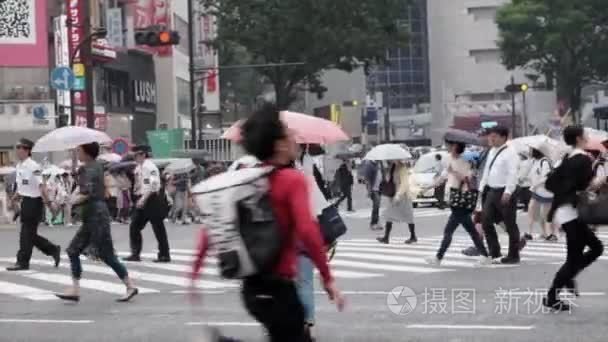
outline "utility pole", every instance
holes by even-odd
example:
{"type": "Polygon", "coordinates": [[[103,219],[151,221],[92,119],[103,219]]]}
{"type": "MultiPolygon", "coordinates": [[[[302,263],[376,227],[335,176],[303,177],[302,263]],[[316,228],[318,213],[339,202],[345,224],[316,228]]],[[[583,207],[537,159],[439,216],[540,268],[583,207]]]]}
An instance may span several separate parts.
{"type": "Polygon", "coordinates": [[[385,143],[390,143],[391,139],[390,130],[391,132],[390,121],[390,114],[391,96],[390,92],[391,92],[390,84],[389,71],[388,66],[386,69],[386,81],[385,94],[384,104],[386,109],[384,115],[384,127],[385,139],[385,143]]]}
{"type": "Polygon", "coordinates": [[[196,149],[198,140],[196,118],[197,120],[197,110],[195,88],[195,79],[194,56],[194,17],[193,0],[188,0],[187,8],[188,12],[188,39],[189,61],[189,67],[188,71],[190,80],[189,84],[191,119],[191,141],[190,148],[196,149]]]}

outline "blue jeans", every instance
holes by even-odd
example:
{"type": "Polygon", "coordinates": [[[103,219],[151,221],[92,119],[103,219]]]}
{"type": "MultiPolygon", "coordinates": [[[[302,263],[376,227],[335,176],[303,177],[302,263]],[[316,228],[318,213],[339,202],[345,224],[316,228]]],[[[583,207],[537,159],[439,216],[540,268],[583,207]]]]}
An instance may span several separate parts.
{"type": "Polygon", "coordinates": [[[300,255],[298,258],[298,280],[297,284],[298,296],[299,297],[304,309],[304,313],[305,323],[314,324],[315,314],[314,282],[314,269],[312,260],[308,257],[304,255],[300,255]]]}
{"type": "MultiPolygon", "coordinates": [[[[120,262],[115,254],[110,255],[99,255],[100,259],[107,265],[111,267],[120,279],[123,280],[129,275],[124,265],[120,262]]],[[[81,264],[80,255],[72,252],[69,256],[71,267],[72,275],[74,279],[80,279],[82,274],[82,268],[81,264]]]]}

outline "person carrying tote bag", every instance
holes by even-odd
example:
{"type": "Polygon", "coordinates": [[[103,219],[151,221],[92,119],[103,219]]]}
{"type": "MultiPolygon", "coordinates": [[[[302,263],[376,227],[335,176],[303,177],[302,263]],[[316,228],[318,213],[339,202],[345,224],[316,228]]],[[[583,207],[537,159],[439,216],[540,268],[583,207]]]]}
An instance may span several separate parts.
{"type": "Polygon", "coordinates": [[[409,170],[402,161],[394,161],[389,168],[390,172],[387,184],[384,189],[383,195],[391,198],[389,205],[384,211],[382,215],[386,223],[384,236],[377,238],[378,242],[385,244],[389,243],[390,234],[392,230],[393,222],[404,222],[408,224],[410,235],[409,239],[405,240],[405,244],[412,244],[417,242],[415,231],[414,214],[412,202],[413,195],[410,193],[409,174],[409,170]],[[393,196],[387,196],[393,193],[389,184],[391,179],[393,180],[395,189],[393,196]]]}

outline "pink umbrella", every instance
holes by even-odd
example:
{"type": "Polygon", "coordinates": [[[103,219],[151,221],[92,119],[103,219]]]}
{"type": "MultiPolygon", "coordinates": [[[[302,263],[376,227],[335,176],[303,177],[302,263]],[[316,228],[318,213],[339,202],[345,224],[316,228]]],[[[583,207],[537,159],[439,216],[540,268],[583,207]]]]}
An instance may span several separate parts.
{"type": "MultiPolygon", "coordinates": [[[[288,127],[295,132],[297,142],[303,144],[326,144],[341,141],[349,140],[348,135],[336,124],[328,120],[301,113],[282,111],[281,117],[288,127]]],[[[241,141],[240,125],[244,122],[241,120],[230,127],[222,136],[222,138],[235,141],[241,141]]]]}

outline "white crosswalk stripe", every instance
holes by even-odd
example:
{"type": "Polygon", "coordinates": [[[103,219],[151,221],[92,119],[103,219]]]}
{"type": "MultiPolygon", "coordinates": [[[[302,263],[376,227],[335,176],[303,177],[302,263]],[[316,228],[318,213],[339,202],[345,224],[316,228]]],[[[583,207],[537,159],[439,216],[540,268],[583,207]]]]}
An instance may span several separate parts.
{"type": "MultiPolygon", "coordinates": [[[[381,244],[373,239],[346,239],[338,243],[337,252],[331,263],[333,275],[343,283],[349,281],[358,282],[370,279],[406,274],[438,274],[463,270],[469,270],[477,266],[477,258],[463,255],[461,250],[472,245],[469,237],[458,233],[453,239],[450,250],[446,254],[440,267],[428,265],[426,259],[435,255],[442,238],[438,236],[419,239],[418,243],[411,245],[405,245],[402,239],[395,239],[389,244],[381,244]]],[[[35,259],[31,260],[32,270],[19,272],[0,271],[0,300],[4,295],[31,301],[47,301],[56,300],[54,292],[71,283],[67,258],[64,255],[60,269],[53,268],[49,259],[35,259]]],[[[196,251],[191,249],[172,249],[172,263],[154,263],[149,261],[157,256],[153,253],[142,253],[143,262],[126,262],[129,273],[137,283],[141,293],[146,294],[168,293],[175,294],[186,292],[190,282],[191,263],[196,251]]],[[[89,295],[93,292],[116,294],[124,294],[124,286],[111,269],[104,264],[83,259],[83,278],[81,282],[84,295],[89,295]]],[[[522,267],[528,265],[553,265],[564,261],[566,252],[564,239],[558,242],[529,241],[522,254],[522,267]]],[[[237,290],[240,282],[223,279],[219,274],[216,257],[208,257],[204,269],[202,278],[198,283],[198,288],[203,291],[222,293],[237,290]]],[[[493,265],[482,268],[495,272],[502,268],[518,266],[506,265],[493,265]]],[[[0,258],[0,269],[13,263],[14,258],[0,258]]],[[[502,233],[500,237],[504,255],[507,251],[507,237],[502,233]]],[[[599,238],[608,239],[608,234],[600,233],[599,238]]],[[[127,256],[128,252],[118,252],[122,256],[127,256]]],[[[608,260],[608,257],[600,257],[602,261],[608,260]]]]}

